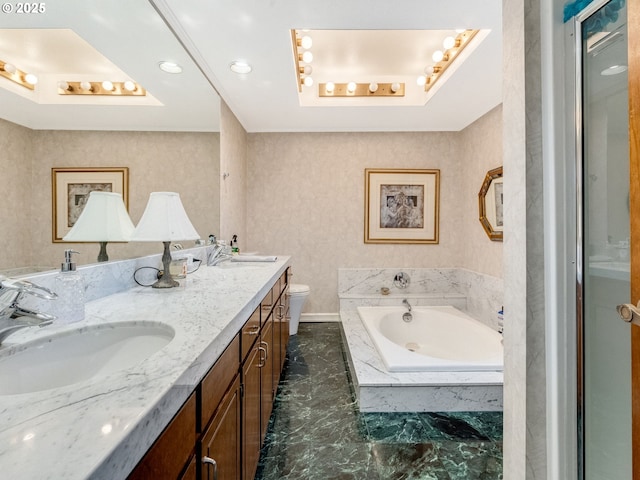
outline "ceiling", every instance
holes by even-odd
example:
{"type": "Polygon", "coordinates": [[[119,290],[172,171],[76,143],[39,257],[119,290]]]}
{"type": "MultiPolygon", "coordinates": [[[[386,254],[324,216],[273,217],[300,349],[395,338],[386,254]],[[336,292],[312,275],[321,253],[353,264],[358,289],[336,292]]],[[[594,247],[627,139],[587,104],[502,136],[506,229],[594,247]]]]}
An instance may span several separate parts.
{"type": "MultiPolygon", "coordinates": [[[[459,131],[502,102],[502,0],[352,0],[348,2],[333,0],[221,0],[217,1],[151,0],[67,0],[48,5],[46,15],[0,15],[0,29],[70,29],[83,39],[117,70],[141,84],[160,105],[103,105],[111,98],[101,99],[102,105],[81,104],[82,99],[72,98],[75,104],[38,103],[0,87],[0,117],[36,129],[78,129],[219,131],[217,91],[248,132],[355,131],[459,131]],[[431,62],[432,50],[444,33],[457,29],[479,29],[483,31],[456,61],[427,95],[414,81],[431,62]],[[318,99],[316,86],[336,75],[335,82],[405,82],[405,98],[318,99]],[[291,36],[291,29],[311,29],[315,85],[299,92],[291,36]],[[184,73],[170,76],[157,69],[160,60],[172,60],[184,66],[184,73]],[[235,60],[247,61],[254,68],[250,74],[237,75],[228,66],[235,60]]],[[[0,60],[18,62],[15,41],[4,40],[0,31],[0,60]]],[[[66,71],[38,74],[53,80],[70,73],[87,75],[91,73],[66,71]]],[[[57,46],[67,55],[58,55],[61,64],[69,63],[70,50],[57,46]]],[[[52,66],[36,62],[34,66],[51,71],[52,66]]],[[[52,59],[54,54],[43,54],[39,57],[52,59]]],[[[45,49],[42,43],[33,50],[45,49]]]]}
{"type": "Polygon", "coordinates": [[[4,78],[0,78],[0,118],[35,129],[186,131],[219,131],[219,97],[150,3],[145,0],[66,0],[62,2],[45,3],[47,11],[42,14],[0,14],[0,60],[12,63],[19,69],[35,73],[39,79],[36,89],[32,92],[4,78]],[[57,81],[101,81],[107,79],[114,81],[134,80],[143,86],[151,96],[145,97],[116,98],[57,95],[57,81]],[[158,63],[163,60],[176,62],[184,67],[181,75],[166,74],[158,68],[158,63]]]}

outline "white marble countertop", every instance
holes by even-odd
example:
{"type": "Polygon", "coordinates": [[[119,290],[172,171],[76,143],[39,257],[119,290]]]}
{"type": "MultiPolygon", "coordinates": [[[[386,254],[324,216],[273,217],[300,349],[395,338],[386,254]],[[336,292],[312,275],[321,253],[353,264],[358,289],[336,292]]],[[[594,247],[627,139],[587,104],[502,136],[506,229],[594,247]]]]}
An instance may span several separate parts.
{"type": "Polygon", "coordinates": [[[85,321],[71,325],[24,329],[9,337],[0,349],[37,338],[88,325],[107,322],[154,321],[169,324],[175,331],[175,336],[169,344],[136,366],[98,378],[59,388],[26,394],[0,396],[0,477],[9,479],[119,479],[127,476],[185,401],[205,374],[289,264],[289,257],[278,257],[277,262],[224,264],[216,267],[203,266],[196,272],[189,275],[184,286],[168,290],[139,287],[87,303],[85,321]]]}

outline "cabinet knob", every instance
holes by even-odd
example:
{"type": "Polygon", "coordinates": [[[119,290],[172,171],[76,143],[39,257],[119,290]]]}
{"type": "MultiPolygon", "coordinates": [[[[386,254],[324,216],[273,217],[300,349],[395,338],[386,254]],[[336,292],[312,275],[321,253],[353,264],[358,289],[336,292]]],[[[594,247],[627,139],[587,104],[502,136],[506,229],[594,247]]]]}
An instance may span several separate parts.
{"type": "Polygon", "coordinates": [[[218,476],[217,467],[217,463],[214,459],[207,456],[203,456],[201,462],[206,465],[208,470],[210,464],[211,465],[213,466],[213,480],[217,480],[218,476]]]}

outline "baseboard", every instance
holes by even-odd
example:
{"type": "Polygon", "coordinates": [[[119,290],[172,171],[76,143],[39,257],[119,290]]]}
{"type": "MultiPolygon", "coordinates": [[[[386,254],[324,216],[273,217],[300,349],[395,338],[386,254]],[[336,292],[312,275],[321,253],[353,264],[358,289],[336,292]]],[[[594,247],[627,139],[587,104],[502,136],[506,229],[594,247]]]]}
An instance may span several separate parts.
{"type": "Polygon", "coordinates": [[[341,322],[339,313],[302,313],[300,320],[301,323],[310,322],[341,322]]]}

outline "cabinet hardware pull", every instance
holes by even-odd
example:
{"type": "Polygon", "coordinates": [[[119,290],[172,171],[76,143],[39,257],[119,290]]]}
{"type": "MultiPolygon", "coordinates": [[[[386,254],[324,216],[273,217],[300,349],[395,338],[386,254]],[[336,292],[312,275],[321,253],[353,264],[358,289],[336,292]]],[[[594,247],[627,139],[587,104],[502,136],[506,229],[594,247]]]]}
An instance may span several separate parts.
{"type": "Polygon", "coordinates": [[[260,344],[264,345],[265,353],[265,361],[268,357],[268,351],[269,345],[268,343],[264,341],[260,341],[260,344]]]}
{"type": "Polygon", "coordinates": [[[638,307],[631,304],[621,304],[616,307],[617,312],[624,321],[640,326],[640,302],[638,302],[638,307]]]}
{"type": "Polygon", "coordinates": [[[284,304],[280,304],[276,307],[279,309],[278,318],[280,321],[284,316],[284,310],[285,306],[284,304]]]}
{"type": "Polygon", "coordinates": [[[250,335],[258,335],[258,334],[260,330],[260,326],[258,325],[259,326],[254,326],[252,329],[247,331],[247,334],[250,335]]]}
{"type": "Polygon", "coordinates": [[[260,358],[260,362],[258,366],[260,368],[264,367],[266,363],[266,353],[267,355],[266,349],[265,349],[262,347],[258,347],[258,350],[265,353],[264,359],[261,353],[260,358]]]}
{"type": "Polygon", "coordinates": [[[214,469],[213,476],[213,480],[217,480],[218,476],[217,466],[217,462],[214,459],[207,456],[202,457],[202,463],[206,465],[212,465],[214,469]]]}

